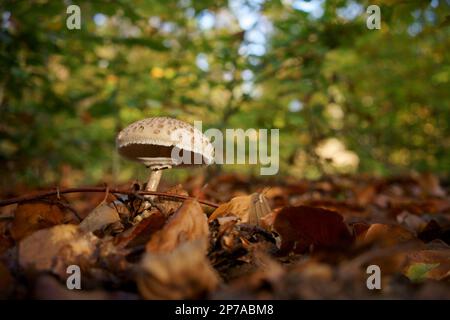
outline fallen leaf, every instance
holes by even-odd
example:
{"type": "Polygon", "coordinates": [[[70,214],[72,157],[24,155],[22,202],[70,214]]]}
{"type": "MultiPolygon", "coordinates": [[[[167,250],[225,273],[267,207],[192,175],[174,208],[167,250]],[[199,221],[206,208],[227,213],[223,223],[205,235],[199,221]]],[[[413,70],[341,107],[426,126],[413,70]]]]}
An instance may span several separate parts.
{"type": "Polygon", "coordinates": [[[406,258],[407,262],[403,270],[404,274],[413,282],[420,282],[426,279],[441,280],[450,278],[450,247],[446,246],[443,246],[438,249],[431,249],[415,251],[409,253],[406,258]]]}
{"type": "MultiPolygon", "coordinates": [[[[178,201],[174,201],[166,198],[157,198],[155,201],[158,207],[158,209],[160,209],[164,215],[169,216],[172,214],[182,206],[183,202],[178,201]]],[[[181,184],[179,184],[166,190],[164,191],[167,193],[186,196],[189,196],[188,192],[184,190],[181,184]]]]}
{"type": "Polygon", "coordinates": [[[313,207],[301,206],[296,207],[287,207],[281,210],[276,216],[274,224],[274,229],[281,237],[281,241],[280,252],[287,253],[291,251],[297,253],[303,253],[311,247],[315,249],[324,249],[346,247],[352,243],[353,238],[341,215],[333,211],[313,207]]]}
{"type": "Polygon", "coordinates": [[[118,214],[116,209],[111,205],[106,203],[102,203],[94,209],[79,225],[80,230],[84,232],[92,232],[100,230],[108,225],[118,222],[120,222],[120,218],[118,214]]]}
{"type": "Polygon", "coordinates": [[[242,196],[236,197],[225,203],[220,205],[211,215],[207,221],[212,221],[217,218],[220,217],[231,215],[238,217],[243,221],[247,221],[250,209],[250,205],[251,201],[250,196],[242,196]]]}
{"type": "Polygon", "coordinates": [[[397,244],[411,240],[415,238],[414,234],[410,231],[398,225],[394,225],[382,224],[376,223],[371,225],[367,230],[358,237],[356,242],[358,246],[364,246],[374,244],[384,247],[393,246],[397,244]]]}
{"type": "Polygon", "coordinates": [[[262,227],[270,231],[274,230],[273,229],[273,227],[277,214],[283,209],[281,208],[277,208],[263,217],[261,218],[260,223],[261,227],[262,227]]]}
{"type": "Polygon", "coordinates": [[[217,288],[220,280],[216,272],[211,266],[205,255],[207,245],[205,241],[200,239],[194,241],[184,242],[169,252],[146,252],[139,266],[136,279],[139,291],[145,299],[195,299],[204,297],[207,293],[212,291],[217,288]]]}
{"type": "Polygon", "coordinates": [[[240,218],[242,223],[250,223],[258,225],[260,224],[260,220],[271,211],[270,207],[267,200],[263,194],[257,193],[253,193],[252,195],[235,197],[228,202],[219,206],[211,215],[208,220],[212,222],[215,218],[226,216],[233,215],[240,218]]]}
{"type": "Polygon", "coordinates": [[[271,187],[266,190],[262,192],[267,199],[271,202],[273,208],[278,208],[286,206],[289,204],[289,197],[285,189],[277,186],[273,187],[271,187]]]}
{"type": "Polygon", "coordinates": [[[206,216],[203,212],[199,203],[195,200],[186,200],[183,204],[167,221],[163,228],[155,233],[145,247],[147,252],[168,252],[176,248],[181,243],[198,239],[207,239],[209,234],[209,230],[206,216]]]}
{"type": "Polygon", "coordinates": [[[31,202],[18,205],[15,213],[15,217],[12,223],[11,230],[11,234],[14,240],[18,241],[38,230],[46,228],[63,223],[64,222],[65,214],[59,205],[40,201],[42,202],[31,202]]]}
{"type": "Polygon", "coordinates": [[[143,219],[140,223],[136,224],[127,230],[123,232],[114,238],[114,242],[117,246],[122,247],[133,247],[146,244],[154,234],[154,233],[162,228],[166,222],[167,218],[160,211],[155,209],[148,218],[143,219]]]}
{"type": "Polygon", "coordinates": [[[427,274],[432,270],[438,266],[439,266],[439,263],[433,264],[420,263],[416,263],[409,266],[406,271],[405,274],[411,281],[415,282],[419,282],[423,281],[427,278],[427,274]]]}
{"type": "Polygon", "coordinates": [[[24,269],[32,271],[50,271],[60,275],[65,274],[67,266],[73,264],[79,264],[93,258],[98,239],[91,233],[84,234],[76,225],[60,225],[49,228],[40,230],[25,238],[19,244],[19,265],[24,269]]]}
{"type": "Polygon", "coordinates": [[[353,230],[353,234],[355,238],[356,239],[357,239],[362,236],[360,235],[365,235],[366,232],[370,226],[369,224],[362,222],[356,222],[358,223],[354,223],[350,224],[350,225],[353,230]]]}

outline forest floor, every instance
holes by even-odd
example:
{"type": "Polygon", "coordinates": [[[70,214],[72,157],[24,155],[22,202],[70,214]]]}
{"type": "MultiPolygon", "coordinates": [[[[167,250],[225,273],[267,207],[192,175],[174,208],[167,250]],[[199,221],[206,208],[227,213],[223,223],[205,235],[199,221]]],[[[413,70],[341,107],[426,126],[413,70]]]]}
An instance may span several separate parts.
{"type": "Polygon", "coordinates": [[[120,196],[109,192],[61,194],[0,207],[0,298],[19,299],[29,298],[46,299],[374,299],[450,299],[450,187],[431,174],[418,175],[388,178],[377,178],[365,176],[330,176],[317,181],[287,179],[281,182],[267,182],[236,175],[220,175],[205,183],[204,177],[198,176],[163,192],[190,197],[181,200],[168,196],[144,196],[138,192],[142,187],[136,184],[126,189],[133,193],[120,196]],[[78,286],[83,290],[67,290],[78,286]],[[199,200],[210,201],[206,205],[199,200]]]}

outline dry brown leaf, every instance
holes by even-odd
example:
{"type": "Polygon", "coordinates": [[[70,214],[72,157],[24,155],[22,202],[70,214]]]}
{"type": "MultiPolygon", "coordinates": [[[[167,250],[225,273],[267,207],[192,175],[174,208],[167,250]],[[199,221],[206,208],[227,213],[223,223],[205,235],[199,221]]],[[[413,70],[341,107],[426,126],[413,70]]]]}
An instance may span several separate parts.
{"type": "Polygon", "coordinates": [[[297,253],[303,253],[311,249],[340,249],[348,247],[353,241],[353,237],[344,221],[342,216],[336,212],[320,208],[305,206],[299,206],[295,207],[286,207],[279,211],[275,218],[273,225],[274,230],[281,236],[280,252],[285,253],[293,252],[297,253]]]}
{"type": "Polygon", "coordinates": [[[266,198],[270,201],[273,207],[276,208],[287,206],[289,203],[289,195],[286,189],[278,186],[274,186],[266,189],[262,192],[266,198]]]}
{"type": "Polygon", "coordinates": [[[450,247],[444,246],[441,248],[429,249],[410,252],[407,256],[407,261],[402,272],[412,280],[419,280],[428,279],[441,280],[450,278],[450,247]]]}
{"type": "Polygon", "coordinates": [[[63,223],[64,222],[65,214],[61,207],[56,204],[51,204],[47,202],[32,202],[18,205],[16,210],[15,215],[11,228],[11,233],[14,240],[18,241],[38,230],[46,228],[63,223]]]}
{"type": "Polygon", "coordinates": [[[160,230],[164,225],[167,219],[159,210],[156,209],[151,211],[150,217],[144,219],[139,223],[134,225],[114,238],[114,242],[117,246],[122,248],[127,247],[132,247],[146,244],[156,231],[160,230]]]}
{"type": "Polygon", "coordinates": [[[102,203],[94,209],[79,225],[81,231],[86,232],[92,232],[100,230],[108,225],[115,223],[120,221],[120,218],[115,207],[106,203],[102,203]]]}
{"type": "Polygon", "coordinates": [[[359,235],[356,242],[359,247],[359,245],[363,246],[372,244],[376,244],[382,247],[394,246],[395,245],[415,238],[413,233],[404,228],[400,226],[396,225],[378,224],[372,224],[366,231],[359,235]]]}
{"type": "Polygon", "coordinates": [[[211,215],[208,220],[212,222],[215,218],[226,216],[233,215],[240,218],[242,223],[249,223],[259,225],[262,218],[267,215],[271,211],[270,207],[266,198],[263,194],[257,193],[253,193],[252,195],[235,197],[228,202],[219,206],[211,215]]]}
{"type": "Polygon", "coordinates": [[[67,266],[73,264],[81,265],[80,261],[85,262],[92,258],[95,251],[98,240],[92,233],[83,234],[76,225],[59,225],[51,228],[39,230],[22,240],[19,244],[19,263],[21,267],[27,270],[38,271],[51,271],[57,274],[65,274],[67,266]]]}
{"type": "Polygon", "coordinates": [[[236,197],[225,203],[220,205],[211,215],[208,219],[210,222],[219,217],[231,215],[238,217],[243,221],[247,221],[250,208],[250,196],[240,196],[236,197]]]}
{"type": "Polygon", "coordinates": [[[168,252],[176,248],[181,243],[188,241],[199,239],[207,239],[209,234],[208,224],[206,215],[204,214],[200,205],[196,200],[186,200],[180,208],[169,218],[167,222],[161,230],[157,231],[147,244],[146,247],[146,251],[151,252],[168,252]]]}
{"type": "MultiPolygon", "coordinates": [[[[182,206],[183,203],[179,201],[175,201],[165,198],[157,198],[156,203],[158,205],[158,209],[161,209],[162,213],[167,216],[171,215],[172,214],[178,209],[182,206]]],[[[186,196],[189,196],[188,192],[184,190],[181,184],[179,184],[166,190],[164,191],[167,193],[186,196]]]]}
{"type": "Polygon", "coordinates": [[[201,298],[216,288],[220,281],[219,277],[216,272],[211,266],[206,256],[206,251],[207,243],[203,240],[196,240],[182,243],[170,252],[158,252],[160,253],[146,252],[139,266],[137,274],[137,283],[139,291],[145,299],[190,299],[201,298]]]}
{"type": "Polygon", "coordinates": [[[282,209],[283,208],[279,208],[275,209],[266,215],[262,218],[261,217],[260,223],[261,227],[262,227],[270,231],[274,230],[273,229],[273,226],[277,215],[282,209]]]}

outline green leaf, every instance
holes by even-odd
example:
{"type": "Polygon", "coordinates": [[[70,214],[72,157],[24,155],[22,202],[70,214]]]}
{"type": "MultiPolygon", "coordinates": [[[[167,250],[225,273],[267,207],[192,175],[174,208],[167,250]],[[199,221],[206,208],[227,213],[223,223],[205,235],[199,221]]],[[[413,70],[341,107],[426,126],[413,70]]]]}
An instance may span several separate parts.
{"type": "Polygon", "coordinates": [[[439,263],[427,264],[429,263],[416,263],[409,266],[409,267],[406,272],[406,276],[413,282],[420,282],[426,280],[428,272],[429,272],[440,265],[439,263]]]}

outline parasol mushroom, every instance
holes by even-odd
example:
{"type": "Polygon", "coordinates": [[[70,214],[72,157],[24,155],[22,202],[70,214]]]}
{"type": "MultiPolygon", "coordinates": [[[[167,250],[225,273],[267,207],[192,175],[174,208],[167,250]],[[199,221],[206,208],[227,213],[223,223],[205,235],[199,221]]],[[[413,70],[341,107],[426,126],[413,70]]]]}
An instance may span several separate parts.
{"type": "Polygon", "coordinates": [[[163,170],[175,167],[189,167],[212,164],[213,159],[214,149],[208,138],[202,134],[200,130],[185,122],[167,117],[154,117],[137,121],[129,125],[118,134],[116,141],[117,147],[119,154],[128,159],[139,162],[151,169],[151,173],[146,186],[146,191],[156,191],[160,181],[163,170]]]}

